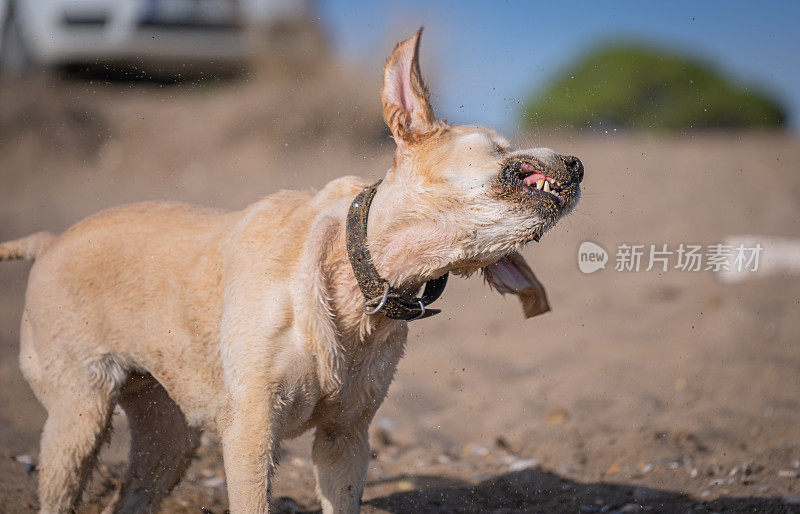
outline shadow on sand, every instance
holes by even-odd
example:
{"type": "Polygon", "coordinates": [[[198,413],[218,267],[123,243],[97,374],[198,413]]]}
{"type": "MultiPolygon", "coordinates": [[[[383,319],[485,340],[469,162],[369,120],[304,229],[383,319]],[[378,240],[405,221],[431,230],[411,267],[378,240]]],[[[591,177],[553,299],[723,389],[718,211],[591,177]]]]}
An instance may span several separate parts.
{"type": "Polygon", "coordinates": [[[631,512],[685,513],[690,512],[721,512],[800,513],[800,505],[790,505],[780,497],[768,498],[751,497],[739,498],[722,497],[709,502],[701,502],[678,492],[604,482],[580,483],[537,468],[492,477],[476,485],[455,480],[429,476],[400,477],[369,484],[374,486],[399,480],[410,482],[420,488],[366,501],[363,509],[370,512],[370,507],[393,513],[410,513],[489,512],[493,513],[536,512],[556,513],[631,512]]]}

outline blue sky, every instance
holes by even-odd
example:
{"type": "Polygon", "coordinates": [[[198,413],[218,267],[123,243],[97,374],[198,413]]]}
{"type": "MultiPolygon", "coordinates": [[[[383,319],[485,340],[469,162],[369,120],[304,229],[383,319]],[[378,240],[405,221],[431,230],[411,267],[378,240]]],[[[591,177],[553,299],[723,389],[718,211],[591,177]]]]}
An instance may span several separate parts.
{"type": "Polygon", "coordinates": [[[444,1],[439,2],[414,0],[386,2],[362,0],[318,0],[319,14],[340,56],[362,68],[370,82],[379,78],[379,70],[395,42],[412,34],[421,24],[425,26],[421,53],[423,73],[430,85],[438,115],[455,123],[478,123],[512,131],[518,128],[520,102],[551,79],[577,57],[600,42],[617,39],[639,40],[676,49],[707,61],[740,84],[757,86],[774,96],[788,108],[790,127],[800,129],[800,1],[682,1],[656,2],[634,1],[444,1]]]}

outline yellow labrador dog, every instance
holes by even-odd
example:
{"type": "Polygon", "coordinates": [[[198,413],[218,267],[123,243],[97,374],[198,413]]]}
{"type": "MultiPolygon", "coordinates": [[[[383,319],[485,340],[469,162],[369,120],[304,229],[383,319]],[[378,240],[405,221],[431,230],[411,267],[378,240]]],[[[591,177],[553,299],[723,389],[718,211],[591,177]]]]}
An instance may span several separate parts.
{"type": "Polygon", "coordinates": [[[579,159],[543,148],[515,150],[493,130],[471,126],[452,126],[435,118],[418,66],[419,33],[396,46],[385,67],[382,95],[383,113],[397,146],[393,164],[382,181],[374,185],[352,176],[334,180],[317,192],[280,191],[239,212],[226,212],[178,203],[141,203],[114,208],[87,218],[58,237],[44,232],[0,245],[0,259],[33,258],[21,328],[21,369],[48,414],[41,441],[39,492],[42,512],[67,512],[75,507],[118,403],[127,414],[132,435],[129,469],[107,512],[151,512],[180,479],[196,447],[201,429],[217,430],[221,436],[232,513],[267,513],[280,440],[314,429],[313,457],[318,496],[324,513],[358,511],[368,463],[368,425],[385,396],[406,342],[408,321],[437,313],[427,306],[441,293],[448,273],[467,275],[480,270],[497,291],[520,295],[527,317],[549,310],[543,289],[517,250],[549,229],[577,203],[584,171],[579,159]],[[413,295],[426,284],[422,298],[413,295]]]}

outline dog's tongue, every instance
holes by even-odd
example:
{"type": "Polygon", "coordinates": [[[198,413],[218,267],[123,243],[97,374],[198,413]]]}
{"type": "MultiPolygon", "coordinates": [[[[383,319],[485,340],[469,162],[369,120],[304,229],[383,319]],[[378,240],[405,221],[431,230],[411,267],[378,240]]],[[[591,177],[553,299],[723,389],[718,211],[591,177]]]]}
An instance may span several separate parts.
{"type": "Polygon", "coordinates": [[[523,179],[523,183],[527,186],[533,187],[538,180],[542,179],[546,180],[547,176],[539,172],[535,172],[523,179]]]}
{"type": "Polygon", "coordinates": [[[532,186],[534,184],[540,179],[547,179],[546,175],[545,175],[533,165],[529,163],[522,163],[520,166],[520,171],[524,173],[530,173],[530,175],[523,179],[523,183],[528,186],[532,186]]]}

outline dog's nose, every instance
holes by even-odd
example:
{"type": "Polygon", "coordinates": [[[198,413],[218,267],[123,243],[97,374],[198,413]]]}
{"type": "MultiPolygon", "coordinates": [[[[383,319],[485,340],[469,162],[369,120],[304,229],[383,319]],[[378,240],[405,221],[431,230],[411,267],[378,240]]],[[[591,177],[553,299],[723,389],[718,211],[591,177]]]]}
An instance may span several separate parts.
{"type": "Polygon", "coordinates": [[[582,182],[584,175],[584,167],[581,161],[577,157],[573,156],[562,156],[562,159],[565,164],[568,171],[576,177],[578,182],[582,182]]]}

